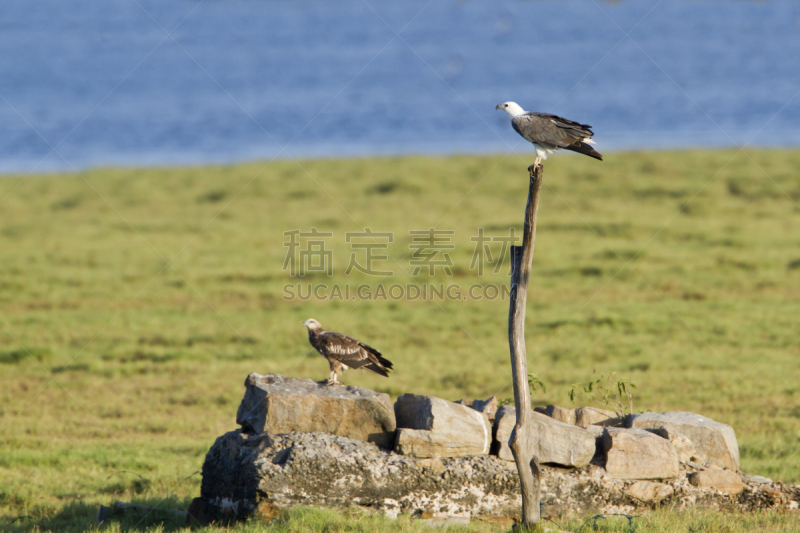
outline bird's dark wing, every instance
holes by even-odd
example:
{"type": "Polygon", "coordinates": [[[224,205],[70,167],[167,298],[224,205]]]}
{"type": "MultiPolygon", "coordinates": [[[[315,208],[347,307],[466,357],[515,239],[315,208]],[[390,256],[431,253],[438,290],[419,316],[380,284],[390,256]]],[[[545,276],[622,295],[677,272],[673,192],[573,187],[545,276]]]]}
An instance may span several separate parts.
{"type": "Polygon", "coordinates": [[[318,337],[319,352],[327,358],[338,361],[351,368],[357,369],[364,367],[383,376],[388,376],[388,372],[393,366],[391,362],[383,357],[378,350],[349,336],[335,332],[323,332],[318,337]]]}
{"type": "Polygon", "coordinates": [[[384,376],[388,376],[388,372],[392,367],[392,363],[381,356],[380,352],[374,348],[344,334],[333,332],[324,332],[319,337],[320,352],[327,358],[338,361],[351,368],[358,369],[363,367],[384,376]]]}
{"type": "Polygon", "coordinates": [[[352,368],[359,368],[370,363],[368,354],[357,340],[343,334],[335,332],[324,332],[319,335],[318,342],[320,352],[327,358],[336,360],[352,368]]]}
{"type": "Polygon", "coordinates": [[[591,138],[594,134],[591,130],[589,125],[582,124],[568,120],[558,116],[544,113],[528,113],[512,118],[512,127],[524,138],[528,141],[549,149],[565,148],[586,138],[591,138]]]}
{"type": "Polygon", "coordinates": [[[359,341],[355,341],[363,348],[368,352],[378,356],[382,355],[382,353],[375,348],[362,342],[359,341]]]}

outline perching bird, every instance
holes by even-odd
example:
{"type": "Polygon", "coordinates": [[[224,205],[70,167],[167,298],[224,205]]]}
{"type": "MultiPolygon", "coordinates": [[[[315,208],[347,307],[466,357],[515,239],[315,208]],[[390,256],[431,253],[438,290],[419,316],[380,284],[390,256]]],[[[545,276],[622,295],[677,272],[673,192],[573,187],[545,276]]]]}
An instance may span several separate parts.
{"type": "Polygon", "coordinates": [[[388,378],[388,372],[393,368],[393,364],[382,356],[378,350],[351,337],[337,332],[325,331],[316,319],[308,319],[302,323],[308,328],[309,340],[312,346],[330,362],[330,374],[327,384],[332,385],[339,384],[336,378],[337,373],[342,373],[349,368],[366,368],[388,378]]]}
{"type": "Polygon", "coordinates": [[[552,114],[532,112],[525,112],[516,102],[506,102],[495,107],[507,112],[511,117],[512,125],[515,131],[528,141],[534,144],[537,156],[534,166],[538,166],[542,159],[546,159],[548,154],[556,151],[562,148],[584,154],[602,161],[602,155],[590,147],[589,144],[596,144],[590,138],[595,134],[590,130],[591,126],[571,121],[552,114]]]}

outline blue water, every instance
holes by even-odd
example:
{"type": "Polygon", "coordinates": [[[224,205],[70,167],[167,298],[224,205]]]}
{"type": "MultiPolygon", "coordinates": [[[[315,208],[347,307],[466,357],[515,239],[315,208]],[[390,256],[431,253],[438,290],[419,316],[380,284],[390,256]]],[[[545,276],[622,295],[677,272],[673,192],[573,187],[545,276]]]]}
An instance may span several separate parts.
{"type": "Polygon", "coordinates": [[[796,0],[747,1],[741,0],[632,0],[608,3],[597,0],[480,1],[431,0],[395,2],[372,0],[199,1],[177,0],[5,0],[0,1],[0,172],[78,169],[99,165],[140,165],[227,162],[276,157],[529,151],[494,105],[513,99],[529,110],[551,112],[593,125],[599,150],[754,145],[800,145],[800,5],[796,0]]]}

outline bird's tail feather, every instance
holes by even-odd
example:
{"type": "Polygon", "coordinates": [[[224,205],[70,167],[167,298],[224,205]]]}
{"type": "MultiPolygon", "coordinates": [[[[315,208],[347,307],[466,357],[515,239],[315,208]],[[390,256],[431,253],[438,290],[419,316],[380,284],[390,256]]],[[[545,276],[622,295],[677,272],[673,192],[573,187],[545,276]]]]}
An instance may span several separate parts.
{"type": "Polygon", "coordinates": [[[602,161],[603,159],[601,154],[593,149],[593,148],[584,142],[579,141],[571,145],[566,147],[565,149],[577,152],[594,158],[602,161]]]}
{"type": "Polygon", "coordinates": [[[388,373],[393,367],[392,362],[378,354],[372,353],[370,358],[372,362],[364,367],[383,376],[388,378],[388,373]]]}
{"type": "Polygon", "coordinates": [[[377,359],[381,366],[382,366],[387,369],[391,369],[394,367],[393,366],[392,362],[385,358],[381,356],[376,356],[377,359]]]}
{"type": "Polygon", "coordinates": [[[362,347],[370,354],[376,359],[379,364],[389,369],[391,369],[393,365],[389,360],[383,357],[381,352],[371,346],[364,343],[359,342],[360,346],[362,347]]]}
{"type": "Polygon", "coordinates": [[[363,367],[385,377],[388,377],[388,370],[385,368],[374,363],[371,363],[363,367]]]}

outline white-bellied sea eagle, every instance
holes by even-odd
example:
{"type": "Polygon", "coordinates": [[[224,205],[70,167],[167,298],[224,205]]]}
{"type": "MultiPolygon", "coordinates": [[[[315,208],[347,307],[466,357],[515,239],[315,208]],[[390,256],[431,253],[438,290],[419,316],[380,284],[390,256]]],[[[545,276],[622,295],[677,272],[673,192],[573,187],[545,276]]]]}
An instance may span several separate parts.
{"type": "Polygon", "coordinates": [[[534,165],[537,166],[541,163],[541,159],[546,159],[548,154],[561,149],[571,150],[597,159],[602,161],[602,155],[588,145],[595,144],[591,139],[594,134],[591,130],[591,126],[574,122],[552,114],[524,111],[516,102],[506,102],[495,107],[506,111],[511,118],[512,125],[515,131],[535,146],[537,157],[534,165]]]}

